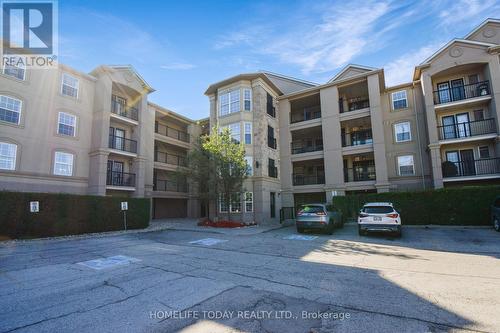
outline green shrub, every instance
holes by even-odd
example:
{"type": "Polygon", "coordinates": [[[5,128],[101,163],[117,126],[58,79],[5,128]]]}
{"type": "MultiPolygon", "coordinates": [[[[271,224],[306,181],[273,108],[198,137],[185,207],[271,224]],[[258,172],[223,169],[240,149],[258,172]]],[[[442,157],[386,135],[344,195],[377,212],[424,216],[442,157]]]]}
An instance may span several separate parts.
{"type": "Polygon", "coordinates": [[[150,217],[150,200],[143,198],[127,198],[95,196],[87,196],[64,194],[13,192],[0,191],[0,236],[12,238],[26,238],[56,236],[108,231],[123,229],[123,214],[120,208],[120,201],[128,201],[127,222],[127,229],[134,229],[144,228],[148,226],[150,217]],[[39,201],[39,213],[33,213],[29,211],[30,201],[39,201]]]}
{"type": "Polygon", "coordinates": [[[491,223],[490,218],[490,207],[497,195],[500,195],[500,186],[483,186],[479,187],[470,187],[450,188],[435,190],[408,192],[393,192],[374,194],[361,194],[333,197],[333,205],[343,213],[345,217],[351,219],[356,218],[359,211],[366,202],[392,202],[397,210],[401,215],[402,223],[408,225],[424,225],[428,224],[443,225],[488,225],[491,223]]]}

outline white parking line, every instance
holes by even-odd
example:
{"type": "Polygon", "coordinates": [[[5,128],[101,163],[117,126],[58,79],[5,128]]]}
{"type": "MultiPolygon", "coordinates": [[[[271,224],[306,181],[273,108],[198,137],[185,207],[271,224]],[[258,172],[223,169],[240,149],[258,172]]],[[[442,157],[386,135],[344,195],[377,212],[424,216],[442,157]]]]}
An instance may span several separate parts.
{"type": "Polygon", "coordinates": [[[206,239],[202,239],[198,240],[189,242],[189,244],[202,245],[207,246],[211,246],[220,243],[228,241],[226,240],[214,238],[204,238],[206,239]]]}
{"type": "Polygon", "coordinates": [[[76,263],[96,270],[99,270],[121,265],[128,265],[128,264],[140,261],[140,259],[138,259],[122,255],[112,256],[113,257],[101,258],[82,262],[76,263]]]}
{"type": "Polygon", "coordinates": [[[291,235],[283,237],[283,239],[292,240],[297,240],[310,241],[315,239],[319,237],[318,236],[314,236],[296,235],[291,235]]]}

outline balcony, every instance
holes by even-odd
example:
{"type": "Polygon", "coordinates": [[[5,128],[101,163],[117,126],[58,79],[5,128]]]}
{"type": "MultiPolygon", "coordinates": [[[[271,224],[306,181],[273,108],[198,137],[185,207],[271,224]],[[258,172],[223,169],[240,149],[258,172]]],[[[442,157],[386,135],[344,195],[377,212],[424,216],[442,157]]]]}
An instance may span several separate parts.
{"type": "Polygon", "coordinates": [[[344,133],[342,136],[342,147],[347,147],[371,144],[373,143],[372,134],[372,130],[370,129],[366,129],[368,130],[361,130],[348,133],[344,133]]]}
{"type": "Polygon", "coordinates": [[[439,140],[449,140],[465,138],[484,135],[491,134],[496,134],[497,131],[496,126],[496,120],[493,118],[481,120],[465,122],[441,126],[438,126],[438,134],[439,140]]]}
{"type": "Polygon", "coordinates": [[[292,114],[291,113],[291,118],[290,120],[291,124],[310,120],[321,118],[321,108],[318,104],[317,106],[313,106],[304,108],[302,112],[296,112],[292,114]]]}
{"type": "Polygon", "coordinates": [[[293,174],[293,185],[296,186],[308,185],[325,184],[325,175],[323,174],[310,175],[300,174],[293,174]]]}
{"type": "Polygon", "coordinates": [[[123,99],[118,98],[115,96],[112,97],[111,108],[111,112],[119,116],[128,118],[135,121],[138,121],[138,110],[136,107],[132,107],[126,106],[126,104],[121,100],[123,99]]]}
{"type": "Polygon", "coordinates": [[[291,144],[291,153],[294,154],[299,154],[318,151],[322,151],[323,149],[322,139],[317,139],[315,140],[309,140],[293,141],[291,144]]]}
{"type": "Polygon", "coordinates": [[[114,171],[109,171],[108,170],[107,175],[106,185],[110,186],[127,187],[135,187],[135,176],[137,176],[133,173],[129,173],[114,171]]]}
{"type": "Polygon", "coordinates": [[[171,165],[179,166],[183,167],[187,166],[186,159],[186,157],[156,150],[155,152],[155,156],[154,161],[171,165]]]}
{"type": "Polygon", "coordinates": [[[375,166],[373,165],[369,165],[367,166],[352,168],[345,168],[344,171],[344,181],[347,182],[373,181],[376,180],[375,166]]]}
{"type": "Polygon", "coordinates": [[[442,163],[442,172],[444,178],[468,177],[490,175],[495,175],[500,176],[500,158],[483,158],[485,159],[469,160],[460,161],[456,162],[446,161],[442,163]]]}
{"type": "Polygon", "coordinates": [[[434,104],[437,105],[459,101],[480,97],[489,96],[490,94],[490,88],[489,81],[484,81],[465,85],[460,85],[451,87],[450,88],[448,84],[447,87],[440,88],[436,91],[433,90],[434,104]]]}
{"type": "Polygon", "coordinates": [[[118,136],[117,136],[110,134],[109,137],[109,148],[126,152],[133,153],[137,153],[137,141],[118,136]]]}
{"type": "Polygon", "coordinates": [[[363,109],[368,108],[370,107],[369,99],[366,95],[362,97],[358,97],[348,98],[345,102],[343,99],[339,99],[339,112],[342,113],[354,111],[363,109]],[[344,106],[347,105],[347,108],[344,106]]]}
{"type": "Polygon", "coordinates": [[[161,124],[157,122],[155,124],[155,133],[163,135],[174,139],[188,143],[190,142],[190,135],[186,132],[181,131],[161,124]]]}
{"type": "Polygon", "coordinates": [[[188,191],[188,186],[186,182],[180,182],[169,180],[155,179],[154,184],[154,191],[172,192],[176,192],[187,193],[188,191]]]}

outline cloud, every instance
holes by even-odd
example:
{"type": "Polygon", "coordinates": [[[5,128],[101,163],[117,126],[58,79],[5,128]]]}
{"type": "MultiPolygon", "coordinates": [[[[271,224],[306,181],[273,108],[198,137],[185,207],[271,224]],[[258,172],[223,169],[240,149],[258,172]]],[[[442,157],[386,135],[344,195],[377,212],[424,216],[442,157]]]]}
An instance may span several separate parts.
{"type": "Polygon", "coordinates": [[[441,10],[439,13],[440,24],[446,26],[452,26],[465,21],[479,21],[484,19],[493,13],[498,13],[500,10],[500,3],[495,0],[459,0],[453,2],[450,6],[446,6],[446,9],[441,10]]]}
{"type": "Polygon", "coordinates": [[[188,70],[192,69],[196,67],[196,65],[188,63],[184,63],[177,62],[173,63],[165,65],[161,65],[160,68],[168,70],[188,70]]]}
{"type": "Polygon", "coordinates": [[[416,50],[412,50],[402,55],[385,65],[384,66],[385,79],[387,86],[392,86],[404,83],[411,82],[412,80],[414,68],[423,61],[430,56],[445,44],[445,40],[440,42],[434,42],[424,46],[416,50]]]}
{"type": "Polygon", "coordinates": [[[304,12],[290,13],[285,21],[266,20],[262,22],[245,22],[245,28],[223,36],[219,37],[214,44],[215,49],[220,49],[245,46],[251,52],[276,57],[281,63],[297,65],[303,74],[330,72],[353,60],[356,56],[374,51],[383,46],[397,28],[411,21],[415,10],[412,6],[404,6],[397,2],[387,1],[355,1],[339,3],[326,2],[313,6],[304,12]]]}

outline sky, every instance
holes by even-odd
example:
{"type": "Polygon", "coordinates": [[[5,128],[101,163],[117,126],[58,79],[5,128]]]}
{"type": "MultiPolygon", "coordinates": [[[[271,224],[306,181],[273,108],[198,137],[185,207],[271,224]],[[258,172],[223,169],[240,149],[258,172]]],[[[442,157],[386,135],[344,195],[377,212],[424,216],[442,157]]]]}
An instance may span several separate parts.
{"type": "Polygon", "coordinates": [[[131,64],[156,91],[147,98],[153,102],[193,119],[199,119],[209,116],[209,101],[204,92],[209,85],[234,75],[262,70],[274,72],[318,83],[325,83],[346,65],[352,63],[385,69],[386,84],[390,86],[411,81],[414,66],[420,63],[453,38],[462,38],[488,17],[500,18],[500,1],[488,0],[351,1],[280,1],[225,1],[177,1],[59,0],[59,61],[86,73],[102,64],[118,65],[131,64]]]}

